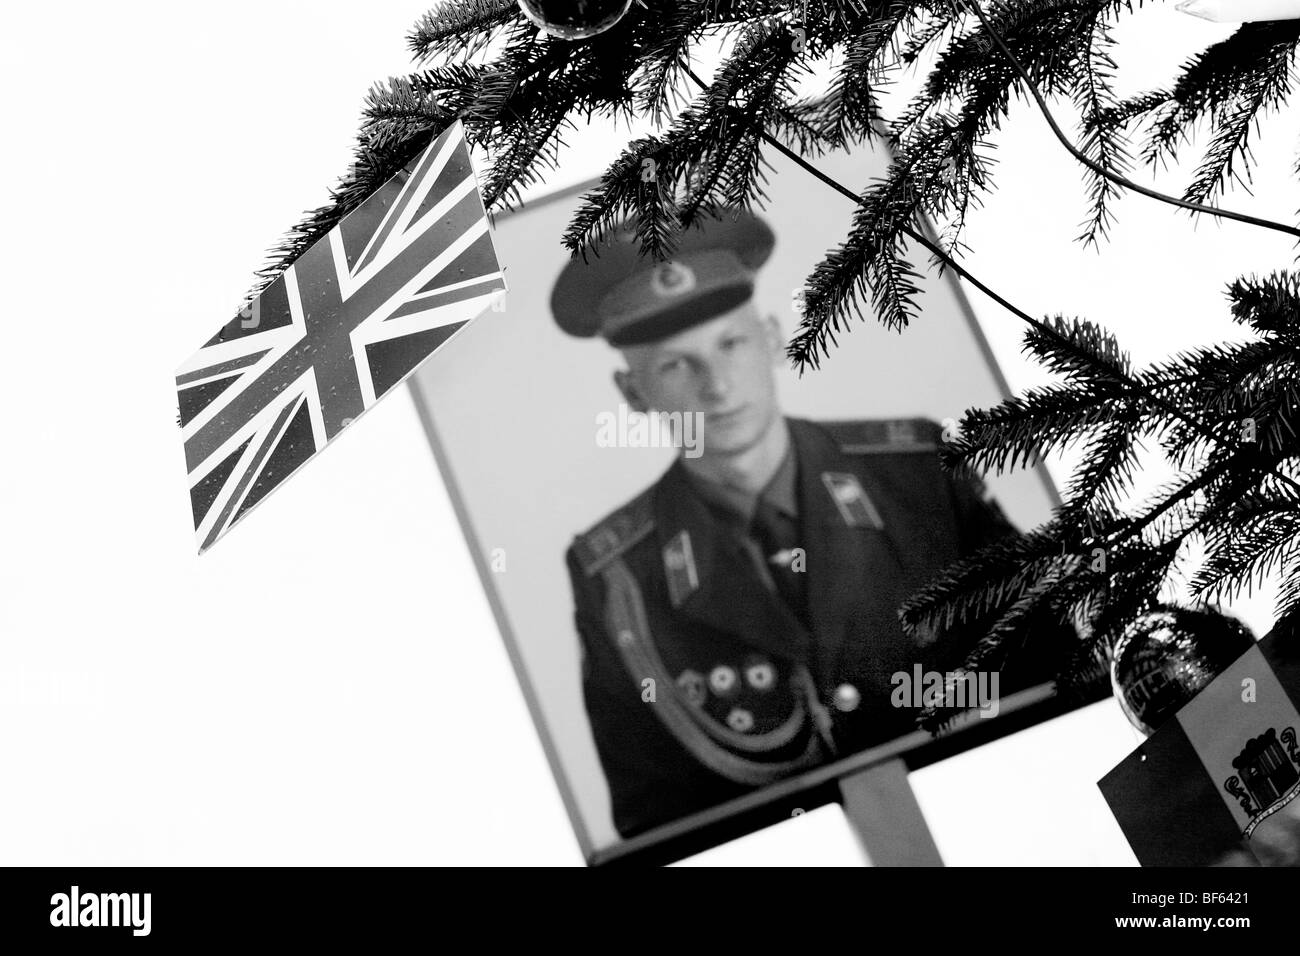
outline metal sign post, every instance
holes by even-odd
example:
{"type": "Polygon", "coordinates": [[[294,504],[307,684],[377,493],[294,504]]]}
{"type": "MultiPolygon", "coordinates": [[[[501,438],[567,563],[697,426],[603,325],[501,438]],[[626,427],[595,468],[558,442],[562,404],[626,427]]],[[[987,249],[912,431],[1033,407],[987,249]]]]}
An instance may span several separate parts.
{"type": "Polygon", "coordinates": [[[871,866],[943,866],[943,861],[908,779],[908,769],[903,759],[899,757],[841,777],[838,782],[845,814],[871,866]]]}

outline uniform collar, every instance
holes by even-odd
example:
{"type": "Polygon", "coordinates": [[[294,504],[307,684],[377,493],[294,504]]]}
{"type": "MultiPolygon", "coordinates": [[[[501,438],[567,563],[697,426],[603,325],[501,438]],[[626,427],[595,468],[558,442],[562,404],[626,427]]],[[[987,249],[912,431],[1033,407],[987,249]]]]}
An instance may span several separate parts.
{"type": "MultiPolygon", "coordinates": [[[[809,634],[796,617],[761,578],[732,523],[744,520],[740,515],[702,495],[678,459],[656,486],[653,504],[657,539],[669,601],[678,613],[729,634],[742,635],[747,642],[778,657],[802,661],[807,658],[809,634]]],[[[791,471],[798,454],[796,449],[791,452],[791,471]]]]}
{"type": "Polygon", "coordinates": [[[708,504],[725,512],[739,524],[747,527],[752,521],[760,497],[766,500],[787,516],[794,519],[799,518],[799,478],[794,437],[791,435],[784,455],[773,476],[758,494],[693,474],[683,468],[692,490],[708,504]]]}
{"type": "Polygon", "coordinates": [[[808,549],[809,605],[817,646],[814,654],[808,630],[758,576],[740,541],[717,516],[736,513],[715,507],[698,490],[679,459],[660,479],[653,498],[656,534],[670,603],[677,612],[746,641],[777,656],[809,663],[820,680],[831,675],[845,637],[860,625],[883,640],[898,630],[896,608],[907,595],[903,545],[895,530],[907,507],[898,489],[875,477],[860,460],[844,452],[831,434],[812,422],[788,417],[791,439],[791,471],[802,531],[817,545],[808,549]],[[847,487],[854,492],[844,510],[836,504],[835,489],[847,487]]]}

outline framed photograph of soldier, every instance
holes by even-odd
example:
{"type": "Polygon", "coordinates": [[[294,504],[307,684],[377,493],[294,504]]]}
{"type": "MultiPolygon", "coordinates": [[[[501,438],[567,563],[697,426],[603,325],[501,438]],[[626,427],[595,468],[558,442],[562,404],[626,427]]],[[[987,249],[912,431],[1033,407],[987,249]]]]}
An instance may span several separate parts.
{"type": "MultiPolygon", "coordinates": [[[[955,480],[938,466],[937,443],[967,407],[994,405],[1009,393],[969,306],[952,276],[923,275],[923,317],[901,336],[867,320],[847,334],[819,370],[798,376],[783,351],[798,321],[799,291],[812,267],[850,226],[851,206],[775,155],[765,209],[730,213],[688,233],[669,263],[643,259],[621,233],[612,235],[597,257],[570,259],[558,241],[588,184],[554,193],[497,220],[493,239],[506,276],[507,294],[410,380],[418,406],[585,856],[590,863],[671,861],[829,801],[917,816],[905,772],[1061,712],[1046,668],[964,676],[970,720],[938,739],[915,728],[923,687],[959,667],[971,635],[907,639],[897,619],[898,606],[952,560],[999,536],[1042,523],[1059,498],[1042,468],[978,481],[955,480]]],[[[865,148],[818,161],[828,174],[850,183],[887,168],[888,155],[865,148]]]]}

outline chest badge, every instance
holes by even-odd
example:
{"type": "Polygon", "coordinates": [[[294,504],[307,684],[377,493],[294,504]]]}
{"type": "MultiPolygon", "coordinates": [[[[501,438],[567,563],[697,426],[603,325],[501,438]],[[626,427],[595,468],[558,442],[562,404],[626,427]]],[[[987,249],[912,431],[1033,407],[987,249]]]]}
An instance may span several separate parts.
{"type": "Polygon", "coordinates": [[[882,519],[874,504],[864,490],[857,476],[851,473],[823,472],[821,478],[846,525],[857,527],[870,527],[880,530],[884,527],[882,519]]]}
{"type": "Polygon", "coordinates": [[[699,588],[699,580],[689,534],[686,530],[682,530],[672,537],[664,546],[662,554],[669,595],[673,607],[677,608],[693,593],[699,588]]]}

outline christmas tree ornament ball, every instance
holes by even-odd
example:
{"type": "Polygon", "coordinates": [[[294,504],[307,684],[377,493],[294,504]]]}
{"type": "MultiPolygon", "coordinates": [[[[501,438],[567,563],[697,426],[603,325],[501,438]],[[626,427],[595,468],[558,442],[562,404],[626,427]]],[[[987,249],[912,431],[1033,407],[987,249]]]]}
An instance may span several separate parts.
{"type": "Polygon", "coordinates": [[[1147,736],[1151,735],[1254,643],[1253,633],[1238,621],[1210,609],[1193,609],[1164,605],[1140,615],[1126,627],[1114,646],[1111,664],[1111,680],[1115,695],[1129,721],[1147,736]]]}
{"type": "Polygon", "coordinates": [[[517,0],[519,7],[526,17],[548,34],[566,40],[580,40],[589,38],[607,30],[620,21],[630,7],[632,0],[517,0]]]}

